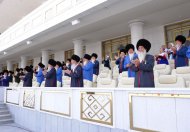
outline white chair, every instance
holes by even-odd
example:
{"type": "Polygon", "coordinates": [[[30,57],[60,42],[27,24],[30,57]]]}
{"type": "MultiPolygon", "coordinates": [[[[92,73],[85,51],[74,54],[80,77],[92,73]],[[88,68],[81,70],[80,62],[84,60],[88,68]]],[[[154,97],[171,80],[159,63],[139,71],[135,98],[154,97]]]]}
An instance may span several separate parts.
{"type": "Polygon", "coordinates": [[[173,59],[169,59],[168,61],[171,68],[171,69],[175,69],[175,60],[173,59]]]}
{"type": "Polygon", "coordinates": [[[45,81],[42,82],[40,87],[45,87],[45,81]]]}
{"type": "Polygon", "coordinates": [[[188,87],[190,82],[190,67],[179,67],[177,68],[172,70],[172,75],[176,75],[176,76],[184,78],[184,79],[186,83],[186,87],[188,87]]]}
{"type": "Polygon", "coordinates": [[[116,79],[117,80],[119,76],[119,69],[117,65],[115,67],[114,65],[113,71],[112,75],[113,73],[113,79],[116,79]]]}
{"type": "Polygon", "coordinates": [[[122,78],[128,77],[128,71],[123,71],[125,72],[120,73],[118,79],[118,80],[122,78]]]}
{"type": "Polygon", "coordinates": [[[20,82],[18,85],[18,87],[23,87],[23,83],[25,82],[21,81],[20,82]]]}
{"type": "Polygon", "coordinates": [[[40,87],[40,83],[39,83],[35,81],[32,82],[32,87],[40,87]]]}
{"type": "Polygon", "coordinates": [[[84,85],[84,87],[92,87],[93,86],[93,82],[92,82],[88,80],[84,79],[83,81],[84,85]]]}
{"type": "Polygon", "coordinates": [[[14,87],[18,87],[19,84],[15,82],[14,82],[12,86],[14,87]]]}
{"type": "Polygon", "coordinates": [[[159,65],[155,65],[153,70],[156,71],[161,75],[169,75],[171,73],[171,69],[170,65],[162,64],[157,64],[159,65]]]}
{"type": "Polygon", "coordinates": [[[68,76],[63,76],[62,79],[63,80],[62,83],[63,84],[62,87],[70,87],[71,83],[71,78],[68,76]]]}
{"type": "Polygon", "coordinates": [[[57,87],[62,87],[61,84],[61,82],[57,81],[57,87]]]}
{"type": "Polygon", "coordinates": [[[134,83],[135,79],[133,77],[127,78],[129,77],[124,77],[120,79],[119,78],[118,88],[134,88],[134,83]]]}
{"type": "Polygon", "coordinates": [[[116,81],[109,78],[102,78],[102,79],[98,81],[97,86],[99,88],[115,88],[117,84],[116,85],[116,81]]]}
{"type": "Polygon", "coordinates": [[[159,78],[155,80],[155,87],[158,88],[185,88],[185,82],[183,78],[182,77],[178,77],[174,75],[162,75],[158,77],[159,78]]]}
{"type": "Polygon", "coordinates": [[[103,68],[104,70],[104,64],[100,64],[99,72],[100,70],[101,72],[103,68]]]}
{"type": "Polygon", "coordinates": [[[13,83],[9,82],[9,87],[13,87],[13,83]]]}
{"type": "Polygon", "coordinates": [[[94,74],[93,75],[93,83],[96,83],[97,81],[98,76],[94,74]]]}
{"type": "Polygon", "coordinates": [[[103,72],[99,74],[97,78],[97,82],[100,82],[98,81],[105,78],[110,79],[111,79],[111,75],[110,74],[105,72],[106,73],[103,72]]]}
{"type": "Polygon", "coordinates": [[[115,61],[111,61],[110,66],[112,70],[116,65],[115,61]]]}

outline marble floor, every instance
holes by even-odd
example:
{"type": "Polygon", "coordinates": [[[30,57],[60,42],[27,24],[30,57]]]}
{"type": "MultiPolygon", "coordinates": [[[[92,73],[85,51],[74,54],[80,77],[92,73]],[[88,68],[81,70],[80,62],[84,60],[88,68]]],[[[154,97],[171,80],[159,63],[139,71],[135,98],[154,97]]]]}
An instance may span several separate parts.
{"type": "Polygon", "coordinates": [[[4,125],[0,125],[0,132],[32,132],[24,129],[23,129],[17,125],[15,124],[6,124],[4,125]]]}

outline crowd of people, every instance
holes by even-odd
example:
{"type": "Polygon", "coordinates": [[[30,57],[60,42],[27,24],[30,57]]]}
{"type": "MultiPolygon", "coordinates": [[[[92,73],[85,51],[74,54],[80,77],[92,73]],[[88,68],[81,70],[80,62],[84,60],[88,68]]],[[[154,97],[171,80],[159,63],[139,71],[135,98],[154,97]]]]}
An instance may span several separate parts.
{"type": "MultiPolygon", "coordinates": [[[[53,87],[62,86],[63,84],[62,80],[62,76],[67,76],[71,78],[71,82],[70,87],[84,87],[84,80],[91,82],[93,82],[93,76],[99,76],[99,67],[100,65],[98,59],[97,61],[98,55],[94,53],[90,55],[86,53],[82,59],[77,55],[72,55],[71,58],[66,60],[66,63],[62,63],[53,59],[49,59],[47,67],[40,62],[37,67],[33,68],[33,66],[27,66],[23,69],[18,67],[15,72],[4,70],[3,73],[0,73],[0,85],[8,87],[10,82],[13,82],[13,77],[15,82],[19,84],[22,79],[23,83],[23,87],[32,87],[32,83],[33,77],[35,77],[39,87],[45,80],[45,87],[53,87]]],[[[175,38],[176,45],[170,44],[166,47],[165,45],[160,48],[160,54],[154,56],[149,54],[148,53],[151,48],[151,43],[145,39],[141,39],[137,42],[136,47],[136,52],[133,44],[127,44],[125,48],[120,50],[119,56],[115,56],[116,61],[115,62],[118,67],[120,73],[127,71],[128,77],[135,77],[134,87],[155,87],[154,80],[153,67],[154,69],[155,59],[157,62],[157,64],[164,64],[168,65],[168,59],[175,59],[175,68],[179,67],[188,66],[188,59],[186,55],[188,47],[184,46],[186,39],[184,36],[180,35],[175,38]]],[[[110,64],[110,58],[108,55],[103,62],[105,67],[111,69],[110,64]]]]}

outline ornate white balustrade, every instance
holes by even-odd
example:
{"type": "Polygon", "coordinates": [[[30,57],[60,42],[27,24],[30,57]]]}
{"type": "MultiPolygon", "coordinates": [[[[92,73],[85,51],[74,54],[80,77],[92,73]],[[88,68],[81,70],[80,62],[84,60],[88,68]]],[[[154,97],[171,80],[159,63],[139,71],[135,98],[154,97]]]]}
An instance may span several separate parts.
{"type": "Polygon", "coordinates": [[[50,0],[45,3],[26,16],[21,20],[0,35],[0,44],[1,48],[0,51],[2,51],[12,46],[37,34],[65,21],[74,17],[75,16],[80,14],[108,0],[50,0]]]}
{"type": "Polygon", "coordinates": [[[190,123],[190,91],[186,89],[99,89],[88,89],[84,88],[82,89],[78,88],[74,89],[68,88],[27,88],[7,88],[5,94],[5,102],[9,105],[19,107],[25,109],[34,110],[38,112],[62,117],[73,120],[72,119],[91,124],[95,124],[97,126],[105,126],[111,129],[115,128],[123,130],[154,131],[171,131],[173,132],[190,130],[189,121],[190,123]]]}

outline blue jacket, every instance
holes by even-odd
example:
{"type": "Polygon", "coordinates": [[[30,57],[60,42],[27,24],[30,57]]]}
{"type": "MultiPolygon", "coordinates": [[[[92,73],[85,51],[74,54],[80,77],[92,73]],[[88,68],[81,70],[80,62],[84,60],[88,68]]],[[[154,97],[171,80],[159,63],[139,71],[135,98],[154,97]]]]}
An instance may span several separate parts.
{"type": "Polygon", "coordinates": [[[2,86],[4,86],[8,87],[9,85],[9,77],[7,75],[7,77],[2,79],[2,86]]]}
{"type": "Polygon", "coordinates": [[[36,74],[37,81],[40,85],[44,80],[44,77],[41,67],[38,72],[38,74],[36,74]]]}
{"type": "Polygon", "coordinates": [[[121,58],[117,59],[115,63],[116,63],[117,66],[118,64],[119,72],[120,73],[124,72],[122,71],[127,71],[127,69],[125,63],[126,62],[124,62],[126,57],[124,57],[124,58],[121,63],[121,58]]]}
{"type": "Polygon", "coordinates": [[[79,65],[75,68],[74,73],[71,69],[71,75],[70,73],[71,81],[71,85],[69,86],[74,87],[83,87],[83,70],[81,65],[79,65]]]}
{"type": "MultiPolygon", "coordinates": [[[[133,57],[131,61],[129,56],[129,55],[126,56],[124,62],[125,67],[129,64],[133,64],[130,62],[135,59],[133,58],[137,58],[137,54],[133,54],[135,55],[133,57]]],[[[135,73],[131,68],[130,66],[129,68],[127,68],[128,73],[128,77],[135,77],[135,73]]]]}
{"type": "Polygon", "coordinates": [[[90,81],[93,81],[93,64],[90,60],[86,65],[83,66],[83,78],[90,81]]]}
{"type": "Polygon", "coordinates": [[[32,80],[33,76],[32,72],[28,72],[23,79],[24,83],[23,82],[23,87],[32,87],[32,80]]]}
{"type": "Polygon", "coordinates": [[[186,46],[182,46],[176,53],[175,64],[176,69],[177,67],[181,67],[188,66],[188,58],[186,57],[186,53],[188,49],[186,46]]]}
{"type": "Polygon", "coordinates": [[[45,76],[46,80],[45,83],[45,87],[57,87],[57,81],[56,76],[56,72],[55,68],[52,68],[45,76]]]}
{"type": "Polygon", "coordinates": [[[99,75],[99,61],[97,59],[93,64],[93,74],[98,75],[99,75]]]}
{"type": "Polygon", "coordinates": [[[59,67],[56,72],[57,80],[58,81],[62,83],[62,69],[63,68],[59,67]]]}

